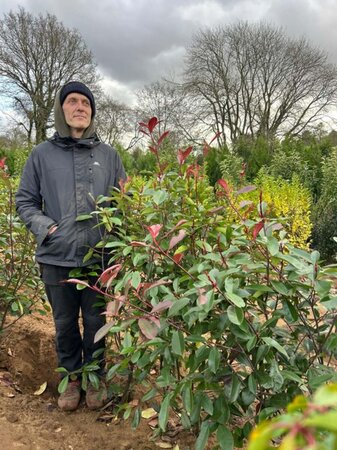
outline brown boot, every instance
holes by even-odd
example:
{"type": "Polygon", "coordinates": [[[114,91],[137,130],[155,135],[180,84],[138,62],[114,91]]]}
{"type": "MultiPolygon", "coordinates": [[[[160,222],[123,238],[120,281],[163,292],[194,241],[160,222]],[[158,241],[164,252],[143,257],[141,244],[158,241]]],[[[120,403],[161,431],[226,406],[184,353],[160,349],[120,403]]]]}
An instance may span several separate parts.
{"type": "Polygon", "coordinates": [[[58,405],[61,410],[66,411],[71,411],[76,410],[78,406],[80,401],[81,391],[80,380],[75,380],[77,381],[69,381],[67,388],[64,393],[61,394],[58,400],[58,405]]]}
{"type": "Polygon", "coordinates": [[[90,382],[88,385],[86,393],[86,403],[89,409],[94,410],[98,409],[102,407],[103,407],[107,400],[107,389],[105,384],[101,381],[99,385],[99,388],[97,390],[90,382]]]}

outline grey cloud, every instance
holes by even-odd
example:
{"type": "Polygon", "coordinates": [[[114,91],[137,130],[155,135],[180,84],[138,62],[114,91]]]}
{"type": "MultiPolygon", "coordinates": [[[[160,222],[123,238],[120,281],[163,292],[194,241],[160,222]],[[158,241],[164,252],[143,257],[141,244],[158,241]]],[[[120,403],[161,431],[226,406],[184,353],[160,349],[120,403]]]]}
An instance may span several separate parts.
{"type": "Polygon", "coordinates": [[[91,50],[104,76],[116,82],[120,86],[124,85],[126,90],[135,88],[159,79],[171,71],[180,72],[183,63],[184,49],[189,43],[194,33],[200,28],[222,25],[238,20],[258,21],[263,20],[282,27],[290,34],[295,36],[306,35],[313,44],[330,52],[332,58],[337,59],[337,2],[332,0],[167,0],[59,0],[0,0],[0,14],[16,8],[19,3],[28,11],[35,13],[48,11],[53,14],[68,27],[78,29],[91,50]]]}

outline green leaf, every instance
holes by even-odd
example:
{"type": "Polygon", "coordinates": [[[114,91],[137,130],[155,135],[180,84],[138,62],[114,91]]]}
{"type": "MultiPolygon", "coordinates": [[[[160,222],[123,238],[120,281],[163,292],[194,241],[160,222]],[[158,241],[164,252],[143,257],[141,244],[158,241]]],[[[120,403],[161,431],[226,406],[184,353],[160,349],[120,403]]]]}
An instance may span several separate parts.
{"type": "Polygon", "coordinates": [[[248,387],[251,393],[255,395],[256,395],[257,389],[257,384],[256,379],[253,374],[250,374],[248,380],[248,387]]]}
{"type": "Polygon", "coordinates": [[[296,382],[300,385],[303,384],[303,380],[295,373],[288,370],[282,370],[281,373],[284,379],[288,379],[296,382]]]}
{"type": "Polygon", "coordinates": [[[151,390],[144,394],[141,400],[143,401],[141,402],[146,402],[150,400],[156,396],[157,394],[158,396],[158,390],[156,388],[152,388],[151,390]]]}
{"type": "Polygon", "coordinates": [[[92,215],[88,214],[84,214],[80,215],[76,217],[76,221],[82,221],[92,219],[92,215]]]}
{"type": "Polygon", "coordinates": [[[121,364],[119,363],[116,364],[109,368],[108,372],[107,373],[106,378],[107,380],[111,380],[113,376],[117,371],[119,368],[121,364]]]}
{"type": "Polygon", "coordinates": [[[241,388],[241,384],[239,378],[236,376],[238,375],[233,374],[232,377],[231,389],[230,396],[230,402],[233,403],[236,401],[240,393],[241,388]]]}
{"type": "Polygon", "coordinates": [[[94,343],[96,343],[109,333],[110,329],[114,326],[115,322],[107,322],[97,331],[94,337],[94,343]]]}
{"type": "Polygon", "coordinates": [[[203,421],[201,425],[200,432],[197,439],[195,446],[195,450],[204,450],[208,440],[210,432],[210,421],[203,421]]]}
{"type": "Polygon", "coordinates": [[[289,291],[287,287],[284,284],[284,283],[274,280],[270,282],[272,286],[276,292],[286,296],[289,295],[289,291]]]}
{"type": "Polygon", "coordinates": [[[269,237],[267,243],[267,247],[271,255],[274,256],[278,253],[279,249],[279,245],[280,245],[278,240],[274,237],[269,237]]]}
{"type": "Polygon", "coordinates": [[[69,380],[69,376],[64,376],[58,386],[58,392],[61,394],[65,392],[68,386],[69,380]]]}
{"type": "Polygon", "coordinates": [[[234,440],[231,432],[228,428],[221,424],[219,424],[217,430],[216,434],[218,443],[219,443],[221,450],[233,450],[234,448],[234,440]]]}
{"type": "Polygon", "coordinates": [[[296,258],[289,255],[283,254],[281,254],[280,259],[287,261],[288,263],[297,269],[302,270],[306,268],[308,266],[304,262],[299,259],[296,258]]]}
{"type": "Polygon", "coordinates": [[[273,339],[269,337],[263,337],[262,340],[269,346],[274,347],[277,351],[281,353],[288,358],[290,358],[289,357],[286,351],[278,342],[273,339]]]}
{"type": "Polygon", "coordinates": [[[165,431],[168,420],[170,403],[174,393],[170,392],[165,396],[163,401],[162,402],[159,414],[158,419],[159,426],[162,431],[165,431]]]}
{"type": "Polygon", "coordinates": [[[170,317],[174,316],[183,308],[190,302],[190,299],[186,297],[178,299],[172,304],[172,305],[168,311],[168,317],[170,317]]]}
{"type": "Polygon", "coordinates": [[[236,307],[236,306],[231,305],[227,308],[227,312],[229,320],[234,324],[239,325],[243,322],[244,318],[244,314],[241,308],[236,307]]]}
{"type": "Polygon", "coordinates": [[[214,411],[213,402],[206,393],[203,393],[201,405],[205,412],[211,416],[213,415],[213,409],[214,411]]]}
{"type": "Polygon", "coordinates": [[[97,374],[93,372],[89,372],[88,375],[89,380],[90,382],[94,387],[97,391],[99,388],[99,386],[100,380],[97,374]]]}
{"type": "Polygon", "coordinates": [[[182,392],[182,396],[184,408],[189,414],[191,413],[193,405],[193,398],[191,384],[190,382],[189,382],[184,385],[182,392]]]}
{"type": "Polygon", "coordinates": [[[185,345],[183,333],[182,332],[178,330],[174,330],[172,333],[172,337],[171,341],[172,351],[174,354],[182,356],[183,354],[185,345]]]}
{"type": "Polygon", "coordinates": [[[93,249],[90,249],[84,257],[83,260],[83,262],[87,262],[88,261],[92,258],[94,251],[93,249]]]}
{"type": "Polygon", "coordinates": [[[134,271],[131,278],[131,284],[134,289],[137,289],[141,281],[141,276],[139,272],[138,271],[134,271]]]}
{"type": "Polygon", "coordinates": [[[239,296],[235,294],[230,292],[226,292],[225,295],[231,302],[235,305],[240,308],[245,306],[245,303],[243,299],[239,296]]]}
{"type": "Polygon", "coordinates": [[[208,360],[208,365],[212,373],[216,374],[219,368],[220,362],[220,358],[221,356],[219,350],[216,348],[218,347],[214,347],[210,350],[208,360]]]}
{"type": "Polygon", "coordinates": [[[186,245],[182,245],[180,246],[175,250],[174,255],[176,255],[184,252],[190,248],[186,245]]]}
{"type": "Polygon", "coordinates": [[[159,191],[155,191],[153,196],[153,200],[156,205],[160,205],[162,203],[168,198],[168,194],[167,192],[162,190],[157,190],[159,191]]]}
{"type": "Polygon", "coordinates": [[[140,422],[141,416],[141,410],[139,407],[135,409],[131,425],[132,429],[136,429],[138,426],[140,422]]]}

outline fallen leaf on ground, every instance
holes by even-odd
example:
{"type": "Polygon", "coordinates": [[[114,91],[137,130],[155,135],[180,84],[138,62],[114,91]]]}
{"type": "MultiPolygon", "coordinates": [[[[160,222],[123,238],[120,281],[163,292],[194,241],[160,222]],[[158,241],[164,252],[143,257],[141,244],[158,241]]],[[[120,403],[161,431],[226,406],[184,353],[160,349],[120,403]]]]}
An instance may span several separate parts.
{"type": "Polygon", "coordinates": [[[156,428],[158,425],[158,418],[154,418],[152,419],[148,422],[146,423],[152,428],[156,428]]]}
{"type": "Polygon", "coordinates": [[[157,415],[157,412],[152,408],[148,408],[144,410],[141,413],[142,418],[147,419],[149,419],[157,415]]]}
{"type": "Polygon", "coordinates": [[[47,387],[47,381],[40,385],[42,386],[38,387],[40,388],[34,392],[34,395],[40,395],[44,393],[47,387]]]}

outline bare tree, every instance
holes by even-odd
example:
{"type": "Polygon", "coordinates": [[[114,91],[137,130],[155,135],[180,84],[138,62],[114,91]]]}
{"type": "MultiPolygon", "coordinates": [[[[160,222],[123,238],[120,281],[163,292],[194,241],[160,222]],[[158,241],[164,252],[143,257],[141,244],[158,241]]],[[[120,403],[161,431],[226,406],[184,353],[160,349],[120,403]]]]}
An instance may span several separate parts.
{"type": "Polygon", "coordinates": [[[116,101],[108,95],[102,95],[99,100],[96,119],[98,133],[103,140],[111,145],[116,145],[117,143],[121,143],[128,149],[132,147],[136,142],[134,125],[135,121],[134,112],[131,108],[124,104],[116,101]]]}
{"type": "Polygon", "coordinates": [[[158,129],[159,134],[170,130],[170,139],[177,145],[182,145],[186,142],[200,142],[203,134],[207,133],[203,127],[204,123],[202,123],[200,114],[198,109],[197,121],[195,111],[195,98],[191,102],[191,98],[187,95],[183,85],[171,79],[164,79],[144,86],[142,89],[137,92],[137,105],[139,118],[144,121],[155,115],[160,121],[158,129]]]}
{"type": "Polygon", "coordinates": [[[88,48],[77,30],[65,28],[63,24],[54,16],[49,14],[35,16],[20,7],[17,12],[11,12],[4,15],[0,22],[0,78],[2,95],[7,95],[13,99],[15,109],[20,112],[24,119],[20,122],[25,125],[29,144],[35,135],[35,143],[46,139],[48,128],[52,126],[51,119],[54,98],[57,91],[68,80],[78,79],[89,85],[92,89],[97,89],[98,75],[92,54],[88,48]]]}
{"type": "Polygon", "coordinates": [[[199,108],[205,118],[205,111],[213,123],[214,132],[219,132],[219,144],[223,145],[228,138],[232,141],[243,135],[272,137],[280,133],[300,134],[306,127],[323,120],[324,114],[336,103],[337,81],[337,71],[335,66],[329,63],[325,53],[313,47],[304,39],[294,40],[286,36],[282,30],[263,23],[255,25],[241,22],[222,28],[204,30],[195,35],[191,45],[187,50],[186,65],[184,75],[186,92],[199,102],[199,108]]]}

